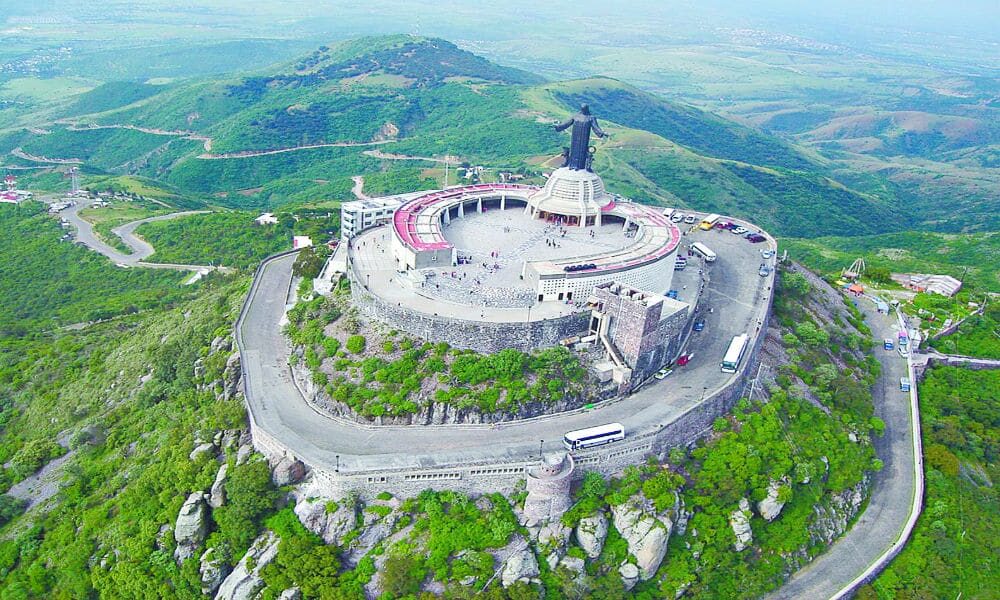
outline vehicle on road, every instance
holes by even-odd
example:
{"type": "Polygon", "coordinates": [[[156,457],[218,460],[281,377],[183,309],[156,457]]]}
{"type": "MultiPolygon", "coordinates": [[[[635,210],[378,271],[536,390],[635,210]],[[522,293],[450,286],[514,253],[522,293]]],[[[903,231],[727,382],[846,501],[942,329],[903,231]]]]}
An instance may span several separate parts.
{"type": "Polygon", "coordinates": [[[686,353],[678,357],[675,364],[678,366],[684,366],[688,364],[692,359],[694,355],[693,353],[686,353]]]}
{"type": "Polygon", "coordinates": [[[673,299],[677,299],[678,294],[678,290],[669,290],[666,295],[666,297],[673,299]]]}
{"type": "Polygon", "coordinates": [[[663,380],[673,372],[671,368],[663,368],[656,372],[654,376],[656,380],[663,380]]]}
{"type": "Polygon", "coordinates": [[[691,251],[703,257],[706,262],[714,262],[717,258],[716,253],[700,242],[696,242],[690,245],[691,251]]]}
{"type": "Polygon", "coordinates": [[[720,366],[722,372],[731,373],[735,373],[738,368],[747,348],[748,338],[748,334],[739,334],[733,338],[725,354],[720,366]]]}
{"type": "Polygon", "coordinates": [[[694,323],[693,327],[693,331],[699,332],[704,330],[705,328],[705,321],[703,320],[699,320],[694,323]]]}
{"type": "Polygon", "coordinates": [[[692,224],[696,223],[697,219],[694,215],[687,215],[684,219],[684,223],[687,224],[692,224]]]}
{"type": "Polygon", "coordinates": [[[719,219],[720,219],[720,215],[714,214],[710,214],[703,219],[699,225],[699,228],[703,230],[711,230],[719,219]]]}
{"type": "Polygon", "coordinates": [[[670,218],[670,220],[674,223],[679,223],[684,219],[684,215],[681,213],[674,213],[670,218]]]}
{"type": "Polygon", "coordinates": [[[740,235],[742,235],[748,232],[749,230],[744,227],[740,226],[737,227],[731,230],[733,234],[740,235]]]}
{"type": "Polygon", "coordinates": [[[767,239],[764,236],[758,233],[752,233],[754,234],[748,235],[746,239],[752,243],[758,243],[763,242],[767,239]]]}
{"type": "Polygon", "coordinates": [[[766,277],[770,275],[771,271],[770,267],[765,264],[761,264],[758,270],[758,274],[762,277],[766,277]]]}
{"type": "Polygon", "coordinates": [[[761,256],[765,259],[769,259],[774,256],[775,252],[774,251],[769,249],[766,249],[761,251],[761,256]]]}
{"type": "Polygon", "coordinates": [[[900,347],[904,347],[908,345],[908,334],[904,331],[900,331],[897,336],[898,340],[898,344],[900,347]]]}
{"type": "Polygon", "coordinates": [[[625,439],[625,431],[624,426],[619,423],[613,423],[574,431],[566,433],[563,440],[565,447],[570,450],[574,450],[607,444],[625,439]]]}
{"type": "Polygon", "coordinates": [[[905,377],[901,377],[899,381],[900,389],[901,392],[909,392],[911,388],[910,378],[905,377]]]}
{"type": "Polygon", "coordinates": [[[894,344],[892,339],[890,338],[885,338],[883,341],[883,346],[884,350],[889,351],[893,350],[894,348],[894,344]]]}

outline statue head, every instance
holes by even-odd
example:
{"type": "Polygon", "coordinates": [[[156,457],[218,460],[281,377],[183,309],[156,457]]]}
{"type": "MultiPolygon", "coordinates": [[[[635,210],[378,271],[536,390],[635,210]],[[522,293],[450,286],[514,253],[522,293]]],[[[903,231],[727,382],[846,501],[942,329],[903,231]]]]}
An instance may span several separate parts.
{"type": "Polygon", "coordinates": [[[580,108],[580,112],[585,115],[589,115],[590,113],[589,105],[585,103],[583,104],[582,104],[580,108]]]}

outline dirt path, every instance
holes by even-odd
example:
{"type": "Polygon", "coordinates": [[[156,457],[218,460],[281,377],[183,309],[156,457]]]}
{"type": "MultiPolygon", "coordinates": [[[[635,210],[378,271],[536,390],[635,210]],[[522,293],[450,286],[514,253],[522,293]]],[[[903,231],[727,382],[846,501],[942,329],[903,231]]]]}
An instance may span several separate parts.
{"type": "Polygon", "coordinates": [[[355,197],[361,200],[369,199],[369,197],[363,193],[364,181],[364,177],[360,175],[358,175],[351,177],[354,184],[352,188],[352,192],[355,197]]]}
{"type": "Polygon", "coordinates": [[[388,144],[396,142],[400,140],[382,140],[384,141],[360,142],[339,142],[307,145],[301,146],[268,150],[241,151],[237,152],[216,154],[206,153],[197,156],[198,159],[207,160],[232,159],[239,159],[278,154],[297,151],[321,148],[340,147],[359,147],[388,144]]]}
{"type": "Polygon", "coordinates": [[[34,155],[26,152],[19,146],[10,151],[10,154],[16,157],[29,161],[47,163],[69,165],[81,165],[84,161],[80,159],[72,158],[67,159],[57,158],[52,158],[34,155]]]}
{"type": "Polygon", "coordinates": [[[94,124],[82,125],[70,122],[67,129],[71,131],[82,131],[102,129],[127,129],[153,135],[178,137],[191,140],[203,142],[203,147],[206,152],[211,151],[212,145],[212,138],[187,130],[167,130],[155,128],[149,128],[125,124],[114,124],[100,125],[94,124]]]}
{"type": "Polygon", "coordinates": [[[458,157],[435,158],[431,157],[415,156],[389,153],[385,153],[377,149],[364,151],[363,154],[376,158],[388,160],[411,160],[444,163],[455,165],[461,162],[458,157]]]}

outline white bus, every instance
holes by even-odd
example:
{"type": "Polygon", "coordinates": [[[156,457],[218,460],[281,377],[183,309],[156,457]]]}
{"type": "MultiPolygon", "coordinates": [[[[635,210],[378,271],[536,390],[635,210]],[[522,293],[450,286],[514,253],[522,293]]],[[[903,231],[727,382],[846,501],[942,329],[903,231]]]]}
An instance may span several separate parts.
{"type": "Polygon", "coordinates": [[[662,215],[668,219],[673,216],[673,214],[677,211],[673,208],[664,208],[662,212],[662,215]]]}
{"type": "Polygon", "coordinates": [[[701,222],[699,226],[703,230],[711,230],[714,226],[717,221],[721,218],[719,214],[710,214],[704,218],[701,222]]]}
{"type": "Polygon", "coordinates": [[[721,365],[721,371],[728,373],[735,373],[738,368],[746,349],[748,340],[747,334],[740,334],[733,338],[726,352],[721,365]]]}
{"type": "Polygon", "coordinates": [[[694,242],[690,247],[693,252],[703,257],[706,262],[714,262],[718,256],[709,248],[700,242],[694,242]]]}
{"type": "Polygon", "coordinates": [[[565,434],[563,442],[567,449],[572,450],[586,448],[623,440],[625,439],[625,431],[623,426],[619,423],[612,423],[610,424],[593,427],[569,432],[565,434]]]}

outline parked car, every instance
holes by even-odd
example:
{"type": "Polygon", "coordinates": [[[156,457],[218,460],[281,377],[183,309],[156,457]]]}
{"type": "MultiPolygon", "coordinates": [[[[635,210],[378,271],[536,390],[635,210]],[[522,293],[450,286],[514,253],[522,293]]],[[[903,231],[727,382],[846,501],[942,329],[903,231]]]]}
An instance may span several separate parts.
{"type": "Polygon", "coordinates": [[[664,368],[656,372],[654,376],[658,381],[664,379],[672,373],[672,369],[664,368]]]}
{"type": "Polygon", "coordinates": [[[694,224],[697,220],[697,218],[693,215],[687,215],[684,219],[684,223],[687,224],[694,224]]]}
{"type": "Polygon", "coordinates": [[[766,249],[761,251],[761,256],[765,259],[769,259],[775,255],[774,251],[769,249],[766,249]]]}
{"type": "Polygon", "coordinates": [[[687,353],[680,356],[676,361],[676,365],[681,366],[688,364],[693,357],[693,353],[687,353]]]}
{"type": "Polygon", "coordinates": [[[753,235],[748,235],[746,239],[752,243],[758,243],[763,242],[767,239],[763,235],[756,233],[751,234],[753,235]]]}
{"type": "Polygon", "coordinates": [[[718,222],[714,225],[716,229],[725,230],[729,230],[734,228],[734,224],[730,222],[718,222]]]}
{"type": "Polygon", "coordinates": [[[770,267],[765,264],[761,264],[759,268],[758,273],[761,277],[766,277],[770,275],[771,271],[770,267]]]}
{"type": "Polygon", "coordinates": [[[749,230],[744,227],[740,226],[737,227],[731,230],[734,234],[738,235],[742,235],[748,232],[749,230]]]}
{"type": "Polygon", "coordinates": [[[666,295],[668,298],[677,299],[678,294],[678,290],[669,290],[666,295]]]}
{"type": "Polygon", "coordinates": [[[670,217],[670,220],[674,223],[679,223],[684,219],[684,215],[680,213],[676,213],[670,217]]]}
{"type": "Polygon", "coordinates": [[[693,326],[693,330],[697,332],[703,331],[705,328],[705,321],[703,320],[699,320],[695,322],[693,326]]]}
{"type": "Polygon", "coordinates": [[[894,348],[894,343],[892,339],[890,338],[885,338],[883,341],[883,346],[884,350],[889,351],[893,350],[894,348]]]}

